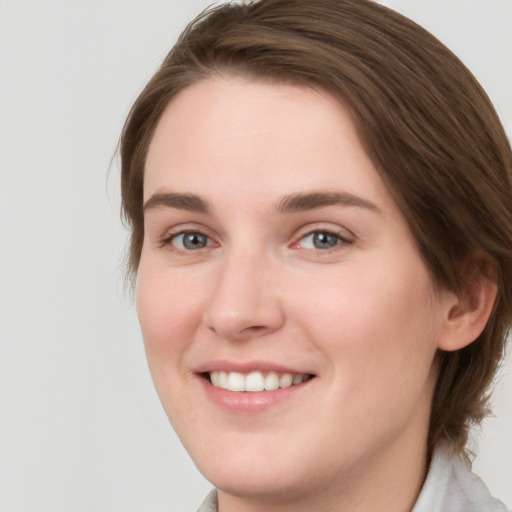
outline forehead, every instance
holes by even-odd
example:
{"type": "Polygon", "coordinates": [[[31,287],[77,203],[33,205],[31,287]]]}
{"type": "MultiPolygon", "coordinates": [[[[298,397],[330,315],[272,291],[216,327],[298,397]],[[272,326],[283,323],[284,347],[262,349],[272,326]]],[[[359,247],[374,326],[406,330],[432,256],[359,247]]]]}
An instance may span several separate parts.
{"type": "Polygon", "coordinates": [[[381,179],[359,140],[354,124],[346,108],[329,94],[301,86],[250,81],[239,78],[218,78],[197,83],[182,91],[171,101],[158,124],[148,152],[145,171],[144,195],[146,199],[163,188],[181,192],[221,192],[223,186],[232,190],[236,184],[238,196],[254,197],[255,193],[270,194],[289,194],[291,185],[299,191],[313,189],[343,189],[354,194],[364,188],[366,193],[387,202],[389,198],[381,179]]]}

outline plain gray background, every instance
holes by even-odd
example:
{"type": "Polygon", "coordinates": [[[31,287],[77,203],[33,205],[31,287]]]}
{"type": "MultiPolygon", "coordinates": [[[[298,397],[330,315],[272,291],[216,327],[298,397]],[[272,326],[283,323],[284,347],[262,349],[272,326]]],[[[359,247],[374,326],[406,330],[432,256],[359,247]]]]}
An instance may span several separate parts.
{"type": "MultiPolygon", "coordinates": [[[[0,512],[99,511],[194,511],[210,487],[196,471],[169,426],[151,383],[133,304],[123,290],[123,252],[126,236],[119,219],[118,162],[106,176],[125,116],[136,97],[187,22],[211,1],[69,0],[0,0],[0,512]]],[[[510,133],[512,129],[512,0],[390,0],[383,3],[403,12],[428,28],[457,53],[487,89],[510,133]]],[[[504,367],[494,399],[496,417],[485,422],[475,467],[495,494],[512,506],[512,379],[510,357],[504,367]]]]}

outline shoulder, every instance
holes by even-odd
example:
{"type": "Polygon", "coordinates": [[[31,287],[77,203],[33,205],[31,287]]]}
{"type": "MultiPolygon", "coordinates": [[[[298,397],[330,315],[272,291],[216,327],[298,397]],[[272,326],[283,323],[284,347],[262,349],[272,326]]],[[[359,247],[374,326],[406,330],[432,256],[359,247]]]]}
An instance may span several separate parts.
{"type": "Polygon", "coordinates": [[[503,503],[492,497],[488,489],[481,479],[473,473],[468,465],[461,457],[454,453],[449,447],[442,446],[437,448],[434,454],[426,481],[415,506],[412,512],[509,512],[503,503]]]}

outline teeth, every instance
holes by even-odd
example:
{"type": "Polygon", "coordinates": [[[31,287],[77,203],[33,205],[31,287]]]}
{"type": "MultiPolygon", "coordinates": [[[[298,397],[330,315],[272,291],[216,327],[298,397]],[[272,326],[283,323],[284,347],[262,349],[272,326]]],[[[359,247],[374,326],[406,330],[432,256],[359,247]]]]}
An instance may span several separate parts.
{"type": "Polygon", "coordinates": [[[279,387],[283,388],[290,387],[293,383],[293,376],[289,373],[284,373],[280,378],[279,383],[279,387]]]}
{"type": "Polygon", "coordinates": [[[305,376],[303,375],[295,375],[292,382],[294,386],[295,385],[300,384],[302,382],[303,382],[305,376]]]}
{"type": "Polygon", "coordinates": [[[276,372],[271,372],[266,376],[265,381],[265,390],[269,391],[277,389],[279,389],[279,377],[276,372]]]}
{"type": "Polygon", "coordinates": [[[243,374],[235,372],[229,372],[227,381],[228,389],[232,391],[245,391],[245,378],[243,374]]]}
{"type": "Polygon", "coordinates": [[[247,391],[251,392],[270,391],[282,388],[287,388],[301,383],[309,377],[304,374],[278,373],[273,371],[269,372],[265,375],[261,372],[255,371],[245,375],[238,372],[213,371],[209,373],[211,385],[231,391],[240,392],[247,391]]]}
{"type": "MultiPolygon", "coordinates": [[[[265,390],[265,380],[263,376],[260,372],[252,372],[245,377],[245,391],[257,392],[265,390]]],[[[214,373],[216,372],[212,372],[212,374],[214,373]]]]}
{"type": "Polygon", "coordinates": [[[224,389],[228,389],[228,376],[226,372],[222,371],[221,372],[217,372],[219,373],[218,382],[218,386],[224,389]]]}
{"type": "Polygon", "coordinates": [[[220,384],[220,372],[211,372],[210,375],[211,383],[216,387],[222,387],[220,384]]]}

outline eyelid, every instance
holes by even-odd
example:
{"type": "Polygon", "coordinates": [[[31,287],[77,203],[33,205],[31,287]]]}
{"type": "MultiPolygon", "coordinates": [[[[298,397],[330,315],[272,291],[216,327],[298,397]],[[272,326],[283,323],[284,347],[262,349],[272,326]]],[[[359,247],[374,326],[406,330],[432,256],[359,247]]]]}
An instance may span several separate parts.
{"type": "MultiPolygon", "coordinates": [[[[314,251],[327,253],[338,250],[345,246],[353,244],[357,238],[349,229],[339,226],[327,225],[323,223],[304,225],[293,237],[293,242],[287,246],[293,249],[302,249],[306,251],[314,251]],[[317,233],[325,233],[336,236],[341,242],[330,248],[315,249],[301,247],[301,242],[307,237],[317,233]]],[[[167,229],[164,234],[156,239],[156,243],[160,247],[172,246],[173,251],[189,254],[193,252],[199,252],[203,249],[215,247],[219,247],[221,244],[211,230],[200,224],[192,223],[188,224],[181,224],[167,229]],[[181,249],[172,243],[175,238],[186,233],[197,233],[203,235],[209,240],[205,247],[194,250],[188,249],[181,249]]]]}
{"type": "MultiPolygon", "coordinates": [[[[178,236],[189,233],[195,233],[200,234],[206,237],[210,243],[209,243],[204,247],[218,246],[219,244],[211,233],[211,231],[203,226],[195,224],[182,224],[166,230],[164,234],[160,237],[158,237],[157,242],[158,246],[163,247],[168,246],[172,246],[175,251],[180,251],[184,253],[195,252],[193,251],[179,248],[172,244],[173,240],[177,238],[178,236]]],[[[197,249],[198,252],[201,249],[197,249]]]]}
{"type": "Polygon", "coordinates": [[[184,252],[192,251],[197,251],[201,249],[215,245],[213,241],[209,236],[197,231],[185,231],[180,233],[174,234],[168,238],[170,244],[177,249],[184,252]],[[206,239],[205,247],[200,247],[192,249],[184,247],[179,247],[177,244],[177,240],[181,237],[183,242],[179,245],[184,245],[185,241],[185,237],[188,235],[197,235],[206,239]]]}
{"type": "Polygon", "coordinates": [[[356,235],[351,231],[345,227],[340,226],[329,223],[322,223],[311,223],[304,226],[299,229],[294,237],[294,239],[298,241],[303,238],[314,233],[320,233],[322,232],[332,234],[338,236],[343,240],[348,242],[356,240],[356,235]]]}
{"type": "Polygon", "coordinates": [[[291,244],[291,248],[296,249],[302,249],[308,251],[314,251],[324,253],[328,253],[339,250],[346,246],[354,243],[356,238],[355,235],[345,228],[337,227],[328,227],[324,226],[308,226],[302,229],[300,233],[294,238],[294,242],[291,244]],[[316,233],[323,233],[335,236],[339,239],[339,243],[331,248],[320,249],[314,248],[305,248],[301,247],[301,242],[308,237],[316,233]]]}

